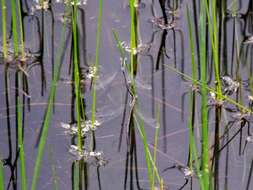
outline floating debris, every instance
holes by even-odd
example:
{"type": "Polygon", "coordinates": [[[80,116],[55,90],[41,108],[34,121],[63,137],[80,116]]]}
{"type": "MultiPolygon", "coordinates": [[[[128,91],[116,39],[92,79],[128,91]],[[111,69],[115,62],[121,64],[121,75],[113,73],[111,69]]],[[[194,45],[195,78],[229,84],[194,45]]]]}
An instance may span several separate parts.
{"type": "Polygon", "coordinates": [[[122,58],[121,56],[120,59],[121,71],[123,71],[124,73],[126,66],[127,68],[127,61],[128,61],[126,57],[122,58]]]}
{"type": "Polygon", "coordinates": [[[97,72],[98,70],[96,66],[93,65],[89,67],[88,72],[86,76],[88,79],[92,79],[96,77],[97,79],[98,77],[97,72]]]}
{"type": "Polygon", "coordinates": [[[250,37],[246,37],[246,39],[241,43],[246,44],[252,44],[253,42],[253,36],[248,36],[250,37]]]}
{"type": "Polygon", "coordinates": [[[248,112],[244,110],[242,111],[240,111],[232,115],[232,118],[236,121],[240,122],[249,121],[251,116],[252,115],[248,112]]]}
{"type": "Polygon", "coordinates": [[[249,95],[248,96],[249,103],[248,104],[250,109],[252,110],[253,106],[253,96],[249,95]]]}
{"type": "MultiPolygon", "coordinates": [[[[61,3],[75,5],[75,0],[56,0],[56,3],[61,3]]],[[[78,6],[86,5],[87,4],[87,0],[77,0],[76,3],[77,7],[78,6]]]]}
{"type": "MultiPolygon", "coordinates": [[[[97,130],[97,126],[98,127],[102,124],[96,120],[94,124],[94,126],[92,126],[92,122],[91,120],[87,120],[82,122],[81,123],[81,135],[82,137],[86,137],[88,133],[92,132],[93,131],[97,130]]],[[[71,135],[72,136],[77,135],[78,131],[78,128],[77,123],[71,123],[73,124],[68,123],[65,123],[61,122],[61,127],[65,129],[66,129],[65,134],[71,135]]]]}
{"type": "Polygon", "coordinates": [[[248,100],[252,102],[253,100],[253,96],[249,95],[248,98],[248,100]]]}
{"type": "Polygon", "coordinates": [[[107,78],[105,76],[101,76],[99,80],[98,82],[97,80],[96,89],[96,90],[105,89],[106,87],[107,86],[113,82],[113,80],[114,82],[117,75],[117,72],[116,72],[112,74],[107,78]]]}
{"type": "Polygon", "coordinates": [[[163,170],[163,172],[164,172],[170,169],[176,169],[180,171],[184,176],[185,179],[188,179],[194,176],[195,175],[194,170],[193,170],[186,166],[181,165],[176,163],[175,165],[174,163],[174,165],[163,170]]]}
{"type": "Polygon", "coordinates": [[[150,22],[154,25],[163,30],[166,30],[171,29],[175,27],[175,22],[173,22],[166,24],[165,25],[164,20],[165,19],[161,18],[154,17],[150,19],[150,22]]]}
{"type": "Polygon", "coordinates": [[[177,9],[173,10],[167,9],[166,12],[169,16],[174,18],[175,19],[179,19],[180,17],[180,11],[181,13],[180,9],[177,9]]]}
{"type": "Polygon", "coordinates": [[[22,56],[19,49],[19,54],[16,56],[15,56],[13,48],[8,46],[7,51],[7,57],[4,57],[4,53],[3,49],[0,48],[0,64],[4,63],[8,63],[11,66],[19,66],[17,67],[23,71],[22,68],[20,68],[19,63],[23,63],[26,62],[26,65],[32,64],[38,62],[39,62],[40,54],[41,53],[30,53],[32,52],[28,49],[25,49],[25,57],[22,56]]]}
{"type": "Polygon", "coordinates": [[[49,8],[49,0],[41,0],[43,1],[39,0],[35,0],[33,1],[34,3],[31,7],[31,13],[29,14],[34,15],[35,12],[39,10],[42,10],[47,11],[49,8]]]}
{"type": "MultiPolygon", "coordinates": [[[[93,71],[97,69],[92,68],[92,70],[84,69],[86,68],[81,68],[80,75],[80,88],[82,95],[85,95],[86,89],[91,90],[92,88],[93,82],[92,78],[93,80],[95,76],[95,71],[93,71]]],[[[99,77],[97,74],[96,79],[96,85],[93,86],[96,90],[104,90],[111,86],[114,82],[118,83],[117,82],[116,78],[119,72],[117,70],[116,72],[108,74],[106,74],[106,75],[100,72],[99,77]]],[[[63,82],[65,84],[71,85],[75,85],[75,81],[70,79],[71,78],[60,78],[59,80],[63,82]]]]}
{"type": "Polygon", "coordinates": [[[141,77],[136,77],[135,79],[135,83],[138,89],[139,88],[145,90],[152,90],[152,88],[151,84],[150,84],[146,81],[140,78],[141,77]]]}
{"type": "Polygon", "coordinates": [[[138,9],[142,9],[146,7],[146,4],[140,1],[135,1],[134,6],[134,7],[138,9]]]}
{"type": "Polygon", "coordinates": [[[193,170],[192,170],[188,167],[184,167],[181,169],[183,174],[184,174],[184,178],[190,178],[194,176],[194,174],[193,170]]]}
{"type": "Polygon", "coordinates": [[[71,24],[72,20],[72,15],[66,12],[67,13],[60,13],[56,15],[56,20],[62,23],[67,22],[65,23],[69,26],[71,24]]]}
{"type": "Polygon", "coordinates": [[[224,76],[222,77],[223,89],[223,93],[226,95],[231,95],[235,93],[235,91],[236,93],[238,89],[240,85],[240,83],[236,81],[235,81],[231,78],[228,76],[224,76]]]}
{"type": "Polygon", "coordinates": [[[70,147],[68,151],[71,155],[75,157],[75,160],[80,160],[84,159],[85,161],[88,160],[88,155],[89,155],[88,151],[84,150],[81,150],[77,147],[79,146],[74,145],[70,145],[70,147]]]}
{"type": "Polygon", "coordinates": [[[229,18],[242,18],[243,15],[237,11],[233,11],[227,10],[226,12],[226,16],[224,17],[229,18]]]}
{"type": "Polygon", "coordinates": [[[104,157],[103,152],[101,151],[89,151],[84,148],[80,150],[77,145],[71,145],[69,148],[68,152],[78,161],[83,160],[86,162],[91,162],[91,163],[96,165],[97,166],[105,166],[108,162],[104,157]]]}
{"type": "Polygon", "coordinates": [[[207,105],[210,106],[219,106],[223,105],[224,101],[222,100],[218,100],[216,94],[214,92],[210,92],[210,97],[209,97],[207,105]]]}
{"type": "Polygon", "coordinates": [[[153,127],[154,128],[158,128],[157,124],[157,120],[154,118],[151,117],[153,116],[148,116],[148,115],[143,113],[138,109],[136,109],[135,112],[136,116],[138,116],[138,118],[139,118],[149,126],[153,127]]]}
{"type": "Polygon", "coordinates": [[[250,135],[246,137],[246,141],[250,143],[253,143],[253,136],[251,135],[250,135]]]}
{"type": "Polygon", "coordinates": [[[151,47],[151,44],[141,44],[143,43],[138,44],[137,48],[132,49],[128,44],[124,41],[122,43],[121,41],[121,46],[126,52],[131,53],[132,53],[132,51],[133,49],[133,53],[134,55],[139,54],[147,54],[149,51],[151,47]]]}

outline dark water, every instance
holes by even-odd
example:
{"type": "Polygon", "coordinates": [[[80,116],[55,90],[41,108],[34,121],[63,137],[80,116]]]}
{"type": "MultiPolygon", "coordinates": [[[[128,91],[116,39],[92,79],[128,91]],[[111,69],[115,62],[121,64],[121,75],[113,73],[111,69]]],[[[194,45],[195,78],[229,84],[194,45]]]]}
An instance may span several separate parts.
{"type": "MultiPolygon", "coordinates": [[[[138,57],[137,87],[141,110],[140,114],[144,119],[150,150],[153,151],[156,118],[155,109],[160,104],[161,116],[161,126],[158,143],[157,158],[157,167],[168,189],[179,189],[185,182],[184,176],[178,169],[173,169],[162,172],[166,167],[177,165],[186,166],[188,157],[188,131],[187,124],[189,105],[188,93],[190,88],[190,82],[185,80],[181,75],[170,69],[166,65],[173,67],[185,74],[191,75],[191,67],[188,28],[186,18],[186,3],[188,2],[192,14],[193,12],[192,1],[181,1],[173,5],[172,1],[168,1],[171,5],[165,7],[172,12],[174,7],[177,14],[168,16],[169,20],[174,22],[175,28],[163,30],[150,21],[155,17],[162,17],[162,12],[158,1],[145,0],[141,2],[138,19],[139,23],[139,39],[142,44],[150,45],[150,49],[146,52],[140,53],[138,57]],[[159,50],[165,43],[165,53],[159,50]]],[[[135,142],[130,146],[127,142],[129,107],[130,101],[125,101],[126,87],[121,69],[120,58],[112,32],[113,28],[117,31],[122,41],[129,43],[129,28],[130,22],[128,1],[106,0],[103,4],[102,37],[100,56],[100,76],[98,80],[97,111],[98,120],[102,123],[96,132],[96,150],[103,152],[108,164],[100,167],[88,162],[84,174],[86,173],[84,189],[94,190],[99,189],[149,189],[149,184],[143,146],[138,130],[135,130],[135,142]]],[[[27,15],[23,18],[25,34],[25,46],[35,57],[28,59],[26,69],[28,76],[24,80],[29,89],[29,94],[23,92],[23,103],[24,141],[27,173],[29,188],[31,183],[36,155],[36,144],[46,108],[57,48],[60,48],[61,18],[63,11],[63,5],[52,2],[51,9],[44,12],[37,11],[32,15],[27,15]]],[[[71,143],[71,138],[64,133],[61,123],[73,123],[76,119],[74,111],[74,96],[71,71],[71,26],[67,31],[59,82],[57,86],[57,94],[55,98],[54,113],[51,121],[39,180],[38,189],[54,189],[54,179],[57,178],[59,189],[72,189],[73,167],[74,158],[67,152],[71,143]],[[56,169],[56,178],[53,174],[56,169]]],[[[222,76],[226,75],[237,81],[241,81],[238,91],[230,97],[245,105],[249,104],[248,97],[250,93],[249,86],[252,75],[252,43],[242,43],[249,36],[253,36],[252,19],[253,4],[246,0],[238,2],[238,14],[235,18],[227,14],[223,24],[220,55],[222,76]],[[244,52],[240,58],[236,55],[244,52]]],[[[6,187],[9,182],[9,189],[20,189],[20,178],[15,160],[17,156],[16,138],[15,87],[15,74],[18,67],[14,64],[8,64],[0,62],[0,106],[0,144],[1,158],[8,160],[4,168],[6,187]]],[[[253,148],[250,141],[242,152],[246,139],[249,135],[247,127],[241,127],[237,121],[221,139],[221,143],[226,144],[233,135],[239,133],[220,153],[218,177],[219,181],[217,189],[252,189],[251,178],[253,158],[253,148]]],[[[86,69],[95,62],[96,37],[98,1],[88,1],[87,5],[80,7],[78,24],[79,40],[79,51],[80,67],[86,69]]],[[[90,81],[87,81],[84,94],[87,120],[91,118],[91,106],[92,100],[90,86],[90,81]]],[[[210,106],[209,118],[210,146],[214,143],[215,120],[213,110],[210,106]]],[[[210,45],[208,56],[209,63],[207,72],[210,86],[214,86],[214,79],[211,51],[210,45]]],[[[199,138],[201,132],[200,101],[198,101],[195,115],[196,133],[199,138]]],[[[225,130],[226,123],[233,120],[231,116],[236,113],[224,112],[221,121],[221,135],[225,130]]],[[[198,182],[194,177],[192,187],[189,182],[184,189],[199,189],[198,182]]],[[[23,9],[25,13],[31,7],[31,1],[23,1],[23,9]]],[[[231,1],[227,1],[227,13],[231,8],[231,1]]],[[[10,32],[10,17],[9,17],[8,28],[10,32]]],[[[11,13],[7,7],[8,16],[11,13]]]]}

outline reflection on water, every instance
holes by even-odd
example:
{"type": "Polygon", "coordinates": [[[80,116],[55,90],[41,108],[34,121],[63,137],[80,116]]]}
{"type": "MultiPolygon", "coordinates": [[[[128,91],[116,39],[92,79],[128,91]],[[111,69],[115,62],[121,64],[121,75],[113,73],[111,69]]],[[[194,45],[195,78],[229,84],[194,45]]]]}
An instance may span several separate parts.
{"type": "MultiPolygon", "coordinates": [[[[137,117],[143,119],[151,152],[157,150],[157,166],[167,189],[199,189],[196,171],[190,167],[195,161],[191,161],[188,135],[187,120],[191,112],[196,141],[201,144],[200,136],[201,128],[199,83],[192,87],[189,78],[191,72],[189,31],[187,26],[186,5],[191,10],[194,42],[196,51],[197,79],[199,79],[201,65],[199,57],[200,53],[198,24],[199,14],[199,6],[197,1],[169,0],[151,1],[136,1],[135,11],[137,28],[136,35],[137,48],[132,50],[129,44],[129,3],[111,0],[104,2],[103,15],[100,76],[96,76],[96,71],[90,57],[95,57],[95,45],[97,21],[97,9],[98,5],[96,1],[78,1],[78,55],[80,75],[80,84],[82,99],[81,134],[85,145],[81,150],[77,148],[77,124],[76,101],[73,63],[72,14],[64,11],[64,0],[44,1],[22,0],[21,5],[22,24],[24,28],[25,58],[14,56],[12,25],[11,19],[7,19],[7,57],[4,59],[3,41],[1,32],[0,61],[0,100],[1,104],[0,115],[0,157],[4,164],[5,182],[5,189],[20,189],[20,148],[18,144],[18,120],[17,109],[19,96],[22,106],[22,122],[28,186],[30,187],[37,150],[36,144],[39,138],[52,80],[56,72],[56,63],[59,56],[60,74],[57,85],[57,92],[54,98],[53,114],[47,139],[47,149],[43,157],[41,176],[38,189],[149,189],[147,170],[143,146],[135,119],[137,117]],[[97,91],[96,123],[93,127],[91,123],[92,90],[93,86],[97,91]],[[153,146],[154,136],[157,127],[156,108],[159,104],[161,108],[160,131],[157,148],[153,146]],[[113,27],[118,33],[126,56],[120,58],[112,32],[113,27]],[[134,55],[134,75],[129,75],[128,70],[131,51],[134,55]],[[63,44],[59,41],[64,19],[68,23],[63,44]],[[132,80],[136,84],[137,94],[133,95],[131,84],[132,80]],[[62,55],[57,55],[58,47],[63,47],[62,55]],[[141,109],[134,109],[137,99],[141,109]],[[194,97],[191,103],[188,97],[191,93],[194,97]],[[185,92],[185,84],[191,87],[185,92]],[[98,77],[94,86],[94,77],[98,77]]],[[[253,1],[217,1],[219,56],[222,93],[231,99],[218,100],[216,93],[210,92],[208,103],[210,142],[209,154],[213,180],[212,185],[214,190],[223,189],[252,189],[252,174],[253,170],[252,147],[253,137],[251,132],[253,100],[253,78],[253,48],[252,44],[253,28],[253,1]],[[244,108],[240,107],[236,103],[243,104],[244,108]]],[[[207,35],[207,73],[208,85],[211,89],[216,86],[211,42],[207,35]]],[[[7,15],[10,16],[10,2],[6,2],[7,6],[7,15]]],[[[160,184],[154,184],[157,190],[160,184]]]]}

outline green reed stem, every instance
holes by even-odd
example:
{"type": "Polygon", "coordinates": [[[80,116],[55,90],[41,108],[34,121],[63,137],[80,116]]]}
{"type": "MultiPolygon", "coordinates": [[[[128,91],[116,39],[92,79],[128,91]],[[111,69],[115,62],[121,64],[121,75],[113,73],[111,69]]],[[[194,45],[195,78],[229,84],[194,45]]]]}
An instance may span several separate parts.
{"type": "MultiPolygon", "coordinates": [[[[156,120],[157,120],[155,132],[154,148],[153,157],[154,163],[156,166],[156,157],[157,149],[158,141],[160,126],[160,106],[158,106],[156,112],[156,120]]],[[[152,183],[151,190],[154,190],[155,188],[155,169],[153,165],[152,183]]]]}
{"type": "Polygon", "coordinates": [[[58,190],[59,188],[59,176],[58,178],[56,170],[56,166],[53,156],[53,150],[52,146],[48,146],[49,150],[49,159],[51,163],[52,180],[53,184],[54,190],[58,190]]]}
{"type": "Polygon", "coordinates": [[[200,79],[203,86],[202,85],[200,89],[201,93],[201,108],[202,128],[202,173],[204,189],[207,190],[209,189],[209,157],[208,152],[209,148],[208,141],[208,125],[207,104],[207,92],[206,85],[207,87],[206,76],[206,63],[207,65],[206,58],[206,11],[205,2],[201,1],[200,2],[200,18],[199,22],[200,46],[200,55],[201,71],[200,75],[201,75],[200,79]]]}
{"type": "Polygon", "coordinates": [[[82,145],[81,128],[81,102],[80,83],[80,77],[78,59],[78,46],[77,22],[77,12],[78,14],[77,5],[77,0],[73,1],[75,2],[73,8],[72,23],[73,41],[73,53],[74,71],[75,89],[75,100],[77,117],[78,135],[78,146],[80,150],[82,149],[82,145]]]}
{"type": "MultiPolygon", "coordinates": [[[[20,97],[18,91],[17,98],[17,108],[16,106],[17,112],[16,110],[17,116],[17,120],[18,138],[18,143],[20,159],[20,166],[21,184],[21,188],[22,190],[26,190],[27,188],[26,168],[25,165],[25,154],[24,150],[23,133],[22,116],[22,107],[20,97]]],[[[20,73],[17,73],[18,77],[18,84],[20,76],[19,78],[20,73]]]]}
{"type": "MultiPolygon", "coordinates": [[[[135,112],[136,110],[138,113],[138,99],[135,97],[133,97],[133,100],[131,101],[135,101],[134,106],[134,115],[133,113],[134,120],[141,137],[144,147],[145,158],[148,171],[148,175],[150,184],[150,188],[152,188],[153,185],[154,173],[160,185],[162,182],[158,172],[156,165],[152,157],[152,155],[150,151],[148,146],[148,142],[145,130],[144,123],[143,119],[139,117],[138,116],[135,112]],[[153,172],[151,167],[151,166],[153,167],[153,172]]],[[[126,56],[125,51],[122,46],[118,36],[118,34],[113,28],[113,34],[122,60],[123,61],[126,59],[125,54],[126,56]]],[[[130,84],[132,89],[133,96],[137,96],[136,95],[137,93],[136,88],[135,81],[133,77],[130,77],[130,84]]],[[[126,63],[124,69],[129,73],[131,73],[131,68],[128,68],[126,63]]],[[[131,60],[134,61],[134,59],[131,60]]]]}
{"type": "MultiPolygon", "coordinates": [[[[134,113],[134,120],[141,137],[144,147],[145,158],[147,167],[149,180],[150,186],[151,188],[152,186],[153,172],[154,171],[156,177],[160,185],[161,181],[161,179],[158,172],[156,165],[152,157],[152,155],[149,149],[147,137],[144,125],[144,120],[134,113]],[[152,171],[151,165],[153,168],[153,170],[152,171]]],[[[138,102],[136,102],[136,108],[138,111],[138,102]]]]}
{"type": "MultiPolygon", "coordinates": [[[[187,20],[189,32],[190,49],[191,56],[192,72],[192,79],[195,81],[196,81],[197,77],[197,69],[195,61],[195,49],[194,45],[192,27],[193,29],[191,22],[190,18],[191,18],[189,11],[189,7],[187,5],[187,20]]],[[[196,85],[196,83],[197,82],[193,82],[193,85],[196,85]]]]}
{"type": "Polygon", "coordinates": [[[7,57],[7,50],[8,52],[7,43],[7,33],[6,18],[6,5],[5,0],[1,0],[2,4],[1,8],[2,12],[2,30],[3,46],[3,54],[5,60],[7,57]]]}
{"type": "Polygon", "coordinates": [[[137,64],[136,61],[135,51],[137,47],[137,41],[136,34],[137,36],[136,29],[136,19],[135,8],[136,0],[129,0],[130,10],[130,16],[131,20],[130,29],[130,46],[131,50],[130,59],[130,71],[131,77],[134,77],[134,72],[135,64],[137,64]]]}
{"type": "Polygon", "coordinates": [[[3,164],[1,156],[1,153],[0,156],[0,190],[4,190],[4,171],[3,164]]]}
{"type": "MultiPolygon", "coordinates": [[[[189,40],[191,57],[192,71],[192,78],[196,81],[197,74],[196,69],[197,71],[195,60],[195,51],[193,39],[191,19],[190,19],[191,17],[189,12],[189,8],[187,5],[187,19],[189,34],[189,40]]],[[[190,169],[193,169],[192,165],[193,155],[193,151],[192,153],[193,147],[193,137],[189,132],[189,152],[190,156],[189,161],[189,165],[190,169]]],[[[191,105],[193,104],[193,99],[195,95],[195,93],[196,92],[192,91],[192,95],[190,98],[190,106],[191,104],[190,113],[190,121],[192,121],[194,119],[192,113],[193,115],[192,111],[195,105],[191,105]]],[[[189,127],[189,130],[193,132],[193,127],[191,124],[189,127]]],[[[192,85],[194,87],[196,87],[196,82],[193,82],[192,85]]]]}
{"type": "MultiPolygon", "coordinates": [[[[212,10],[211,14],[212,18],[210,17],[208,4],[207,1],[208,0],[205,0],[205,6],[207,11],[208,25],[210,35],[211,39],[212,49],[214,59],[214,63],[215,79],[217,82],[217,92],[218,94],[217,99],[220,100],[221,98],[222,90],[220,76],[220,71],[219,56],[219,52],[218,34],[217,25],[217,21],[216,14],[217,16],[216,5],[216,0],[213,0],[212,3],[212,10]]],[[[220,19],[222,19],[221,17],[220,19]]]]}
{"type": "MultiPolygon", "coordinates": [[[[47,136],[49,127],[53,112],[53,107],[54,97],[56,96],[57,82],[59,77],[60,71],[61,55],[63,51],[64,44],[66,31],[66,17],[64,20],[63,29],[61,33],[61,39],[60,43],[61,45],[58,50],[55,63],[56,64],[54,73],[50,88],[48,103],[46,110],[44,119],[42,127],[42,132],[41,137],[38,148],[38,152],[37,157],[35,163],[34,172],[32,180],[32,185],[31,190],[36,190],[39,176],[40,174],[41,163],[44,151],[47,136]]],[[[64,9],[68,11],[70,11],[69,6],[68,6],[64,9]]]]}
{"type": "Polygon", "coordinates": [[[99,75],[99,56],[101,41],[102,22],[103,6],[103,0],[99,0],[99,5],[98,20],[97,25],[96,42],[96,50],[95,61],[95,65],[94,69],[95,69],[93,80],[92,97],[92,117],[91,115],[92,123],[92,127],[94,128],[95,121],[96,107],[96,82],[97,78],[99,75]]]}
{"type": "Polygon", "coordinates": [[[203,177],[202,176],[200,168],[201,168],[201,165],[198,158],[199,158],[198,154],[197,147],[194,136],[193,129],[192,121],[193,119],[193,112],[192,114],[193,106],[195,106],[193,103],[194,96],[193,95],[194,92],[190,91],[189,96],[190,96],[190,100],[189,104],[191,105],[189,109],[190,109],[189,119],[188,122],[189,134],[190,152],[191,155],[189,168],[194,172],[193,161],[192,157],[193,158],[195,159],[195,163],[196,173],[199,180],[200,189],[205,190],[206,190],[205,182],[203,177]]]}
{"type": "Polygon", "coordinates": [[[125,51],[122,46],[121,43],[120,39],[119,38],[117,31],[114,29],[112,29],[113,35],[117,45],[117,49],[119,50],[120,56],[123,60],[124,59],[126,58],[125,51]]]}
{"type": "Polygon", "coordinates": [[[79,162],[76,162],[76,160],[73,164],[73,174],[71,175],[75,176],[73,178],[72,184],[73,182],[72,186],[74,190],[79,190],[79,180],[82,180],[80,179],[79,178],[79,171],[80,173],[79,168],[79,162]]]}
{"type": "Polygon", "coordinates": [[[17,24],[16,8],[16,4],[15,0],[11,0],[11,10],[12,26],[13,39],[14,55],[16,57],[18,57],[19,50],[18,39],[17,24]]]}
{"type": "MultiPolygon", "coordinates": [[[[199,181],[200,187],[202,189],[204,189],[204,184],[203,180],[201,176],[200,168],[200,164],[198,158],[197,147],[195,142],[194,133],[194,125],[193,127],[194,121],[194,112],[196,93],[192,88],[189,93],[189,106],[190,104],[189,111],[189,119],[188,123],[189,133],[189,167],[192,171],[194,170],[193,163],[193,159],[197,160],[196,161],[195,163],[196,167],[195,166],[196,170],[199,181]]],[[[191,59],[192,67],[192,80],[193,78],[192,84],[193,88],[196,88],[197,84],[196,82],[197,76],[197,71],[195,59],[195,51],[193,37],[193,31],[192,33],[193,28],[191,22],[191,17],[190,15],[188,5],[187,7],[187,19],[189,34],[191,59]]]]}
{"type": "MultiPolygon", "coordinates": [[[[170,66],[165,64],[164,65],[165,67],[174,72],[182,76],[187,80],[193,82],[194,82],[199,86],[205,88],[210,92],[215,93],[217,95],[219,94],[215,91],[217,90],[212,88],[205,85],[200,82],[202,81],[195,80],[191,77],[170,66]]],[[[221,98],[236,106],[245,112],[252,114],[253,114],[253,111],[239,103],[232,99],[227,96],[223,95],[221,95],[221,98]]]]}
{"type": "Polygon", "coordinates": [[[237,8],[238,10],[237,4],[237,0],[234,0],[231,2],[232,6],[232,15],[234,15],[234,17],[237,13],[237,8]]]}
{"type": "Polygon", "coordinates": [[[21,3],[20,1],[22,0],[18,0],[18,12],[19,24],[20,40],[21,56],[21,60],[24,61],[25,61],[25,53],[24,38],[23,23],[22,19],[21,8],[21,3]]]}
{"type": "MultiPolygon", "coordinates": [[[[135,0],[129,0],[130,10],[130,16],[131,20],[130,27],[130,46],[131,50],[130,55],[130,78],[131,82],[130,85],[133,96],[134,96],[132,101],[135,101],[134,110],[133,109],[134,112],[133,117],[134,115],[135,122],[140,134],[144,147],[145,158],[147,167],[149,180],[150,186],[150,188],[152,188],[153,182],[153,174],[151,166],[153,165],[154,169],[153,172],[158,173],[154,162],[152,162],[152,156],[149,150],[147,138],[145,130],[144,123],[143,119],[136,117],[135,113],[136,109],[138,112],[138,101],[136,97],[137,93],[134,77],[135,77],[137,63],[137,59],[135,51],[136,51],[137,45],[137,28],[136,24],[135,4],[138,2],[135,0]]],[[[157,175],[159,180],[160,182],[160,178],[159,175],[157,175]]]]}

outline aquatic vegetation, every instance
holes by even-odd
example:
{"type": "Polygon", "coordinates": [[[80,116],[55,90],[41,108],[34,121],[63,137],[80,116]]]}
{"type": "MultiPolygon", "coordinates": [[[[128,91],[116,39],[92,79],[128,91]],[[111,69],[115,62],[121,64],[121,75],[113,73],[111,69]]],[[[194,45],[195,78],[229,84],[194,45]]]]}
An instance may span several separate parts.
{"type": "Polygon", "coordinates": [[[37,11],[41,10],[46,11],[48,10],[50,5],[49,4],[49,0],[38,0],[34,1],[34,4],[31,8],[31,14],[33,15],[35,11],[37,11]]]}
{"type": "MultiPolygon", "coordinates": [[[[40,174],[41,163],[43,155],[46,142],[46,139],[48,134],[48,130],[50,122],[52,116],[53,108],[53,103],[56,92],[57,84],[59,76],[60,70],[60,65],[61,55],[63,51],[63,47],[65,47],[62,45],[58,50],[57,56],[56,59],[56,64],[54,72],[54,77],[51,83],[50,94],[49,93],[48,105],[45,114],[44,120],[43,122],[41,136],[40,141],[38,147],[38,153],[35,164],[33,177],[31,189],[34,190],[37,188],[38,179],[40,174]]],[[[64,25],[61,34],[61,44],[63,44],[66,32],[66,25],[64,25]]],[[[66,11],[68,11],[68,7],[67,6],[66,11]]]]}
{"type": "Polygon", "coordinates": [[[5,103],[0,110],[1,127],[0,134],[0,177],[0,190],[9,189],[106,189],[105,183],[109,184],[110,188],[121,189],[149,189],[153,190],[172,189],[199,189],[203,190],[234,189],[251,189],[252,183],[253,162],[251,157],[253,137],[252,138],[253,90],[252,38],[253,32],[252,23],[253,2],[248,0],[241,1],[182,1],[175,0],[143,1],[139,0],[117,1],[57,0],[32,0],[28,1],[16,0],[7,1],[1,0],[1,18],[0,75],[4,77],[0,99],[5,103]],[[35,137],[39,137],[34,149],[35,137]],[[30,176],[31,167],[35,168],[30,176]],[[34,159],[34,166],[29,162],[34,159]]]}
{"type": "Polygon", "coordinates": [[[253,42],[253,36],[250,36],[246,38],[243,42],[243,44],[252,44],[253,42]]]}
{"type": "MultiPolygon", "coordinates": [[[[27,65],[32,64],[39,61],[40,55],[41,57],[40,53],[30,53],[32,52],[28,49],[25,49],[24,51],[24,55],[20,54],[16,55],[15,56],[13,48],[7,43],[7,50],[6,55],[4,55],[5,53],[0,49],[0,57],[1,63],[5,63],[3,62],[10,64],[12,66],[16,66],[21,63],[24,62],[28,63],[27,64],[27,65]]],[[[26,73],[25,71],[24,73],[26,73]]]]}
{"type": "Polygon", "coordinates": [[[16,114],[17,120],[16,118],[17,124],[17,129],[18,143],[20,159],[20,167],[21,185],[22,189],[27,189],[27,182],[26,169],[25,158],[24,143],[23,134],[24,134],[23,130],[22,115],[23,115],[21,105],[21,101],[20,96],[18,91],[20,87],[20,85],[21,73],[18,72],[16,75],[17,79],[17,84],[16,108],[16,114]]]}
{"type": "MultiPolygon", "coordinates": [[[[94,124],[94,126],[92,126],[92,121],[90,120],[84,120],[86,121],[81,121],[81,135],[83,138],[87,136],[87,134],[92,132],[96,130],[101,124],[96,120],[94,124]]],[[[78,133],[78,128],[77,123],[70,123],[72,124],[66,123],[61,123],[61,127],[65,129],[66,130],[65,133],[71,135],[71,136],[73,135],[77,135],[78,133]]]]}
{"type": "Polygon", "coordinates": [[[1,23],[2,21],[2,33],[3,49],[3,57],[6,58],[7,56],[7,50],[8,52],[7,45],[7,34],[6,19],[6,5],[5,0],[2,0],[1,3],[2,19],[1,23]]]}
{"type": "Polygon", "coordinates": [[[73,58],[72,56],[73,64],[73,70],[75,90],[75,102],[77,118],[77,133],[78,145],[80,149],[83,145],[82,139],[81,128],[81,119],[83,116],[82,112],[81,111],[83,105],[82,104],[81,97],[80,78],[80,72],[78,54],[78,46],[77,19],[78,14],[77,7],[77,1],[75,0],[74,3],[72,14],[72,25],[73,43],[73,58]]]}
{"type": "Polygon", "coordinates": [[[199,31],[200,37],[199,35],[200,56],[201,69],[200,74],[200,80],[203,85],[200,89],[201,95],[201,107],[202,135],[201,151],[202,150],[201,156],[202,174],[200,177],[200,185],[201,189],[206,190],[208,190],[210,181],[209,180],[210,175],[209,160],[209,135],[208,126],[207,105],[207,89],[204,87],[207,85],[206,68],[206,37],[206,11],[205,2],[201,0],[200,5],[200,12],[199,27],[199,31]]]}
{"type": "MultiPolygon", "coordinates": [[[[138,46],[134,49],[133,49],[133,53],[134,55],[139,54],[147,54],[147,53],[150,49],[151,48],[151,44],[138,44],[138,46]]],[[[129,45],[126,45],[128,44],[124,41],[120,43],[122,44],[121,45],[124,50],[129,53],[131,53],[132,51],[129,45]]]]}
{"type": "Polygon", "coordinates": [[[3,168],[3,164],[2,159],[0,154],[0,190],[4,190],[4,175],[3,168]]]}
{"type": "Polygon", "coordinates": [[[249,136],[247,136],[246,139],[247,142],[253,143],[253,136],[251,135],[249,136]]]}
{"type": "Polygon", "coordinates": [[[150,22],[155,26],[163,30],[173,29],[175,27],[175,23],[174,22],[166,24],[164,21],[165,20],[161,18],[157,18],[155,17],[151,19],[150,18],[150,22]]]}
{"type": "Polygon", "coordinates": [[[75,5],[79,6],[80,5],[86,5],[88,0],[56,0],[56,3],[61,3],[75,5]]]}
{"type": "Polygon", "coordinates": [[[235,81],[228,76],[224,76],[222,77],[223,87],[223,94],[226,95],[231,95],[237,92],[238,89],[240,85],[239,82],[235,81]]]}
{"type": "Polygon", "coordinates": [[[96,110],[96,101],[97,96],[96,89],[96,83],[97,77],[95,77],[99,75],[99,63],[100,53],[101,39],[102,25],[103,7],[103,0],[99,0],[98,15],[97,27],[96,40],[96,45],[95,62],[95,70],[94,68],[95,73],[92,73],[96,76],[94,77],[93,78],[92,95],[92,116],[91,118],[93,127],[94,127],[96,110]]]}
{"type": "Polygon", "coordinates": [[[103,153],[104,152],[96,151],[89,151],[84,148],[80,150],[79,147],[75,146],[76,145],[71,145],[68,151],[74,158],[74,159],[78,161],[83,160],[86,162],[90,162],[90,163],[95,165],[98,166],[104,166],[109,162],[104,158],[103,153]]]}

